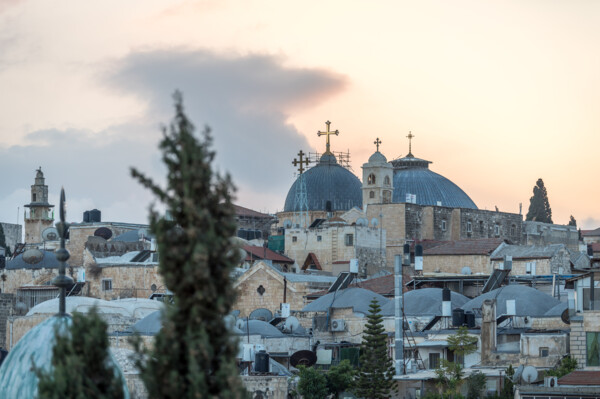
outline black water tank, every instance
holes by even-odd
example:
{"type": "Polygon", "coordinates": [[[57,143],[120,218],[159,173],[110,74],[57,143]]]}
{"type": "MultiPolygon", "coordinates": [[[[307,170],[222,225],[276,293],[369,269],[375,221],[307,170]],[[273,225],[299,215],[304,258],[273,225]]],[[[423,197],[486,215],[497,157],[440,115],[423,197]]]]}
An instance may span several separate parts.
{"type": "Polygon", "coordinates": [[[446,288],[444,288],[442,292],[442,301],[447,302],[451,301],[451,293],[450,289],[446,288]]]}
{"type": "Polygon", "coordinates": [[[455,327],[461,327],[465,322],[465,314],[464,310],[460,308],[457,308],[452,311],[452,325],[455,327]]]}
{"type": "Polygon", "coordinates": [[[258,373],[268,373],[269,371],[269,355],[266,351],[262,350],[261,350],[255,354],[255,360],[254,371],[258,373]]]}
{"type": "Polygon", "coordinates": [[[8,351],[4,349],[0,349],[0,365],[2,364],[4,360],[8,355],[8,351]]]}
{"type": "Polygon", "coordinates": [[[415,256],[420,257],[424,256],[423,255],[423,248],[421,244],[417,244],[415,248],[415,256]]]}
{"type": "Polygon", "coordinates": [[[86,223],[90,222],[90,212],[88,211],[84,211],[83,216],[83,222],[86,223]]]}
{"type": "Polygon", "coordinates": [[[475,314],[471,311],[467,311],[464,313],[465,321],[465,322],[468,328],[474,328],[475,326],[475,314]]]}
{"type": "Polygon", "coordinates": [[[92,209],[94,210],[89,211],[89,222],[101,222],[101,211],[97,209],[92,209]]]}

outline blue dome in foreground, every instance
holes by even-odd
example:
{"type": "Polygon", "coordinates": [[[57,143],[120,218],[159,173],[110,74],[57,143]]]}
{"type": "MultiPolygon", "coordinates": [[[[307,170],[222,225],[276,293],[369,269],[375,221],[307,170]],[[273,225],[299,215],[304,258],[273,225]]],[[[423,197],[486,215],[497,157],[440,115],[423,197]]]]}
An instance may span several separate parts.
{"type": "Polygon", "coordinates": [[[450,180],[428,169],[430,161],[416,158],[410,154],[405,157],[392,161],[394,168],[394,175],[393,179],[394,189],[392,202],[399,203],[408,202],[406,198],[407,193],[416,195],[416,204],[437,206],[439,202],[444,207],[459,208],[478,209],[476,205],[464,191],[450,180]]]}
{"type": "MultiPolygon", "coordinates": [[[[334,155],[325,153],[321,158],[317,165],[307,170],[303,175],[305,180],[308,203],[308,210],[313,211],[327,211],[327,202],[331,203],[331,211],[344,211],[352,209],[354,207],[362,207],[362,186],[360,180],[350,171],[338,164],[334,155]]],[[[290,189],[285,200],[284,212],[294,212],[296,192],[299,188],[299,176],[290,189]]]]}
{"type": "MultiPolygon", "coordinates": [[[[30,330],[14,347],[5,359],[0,368],[0,398],[36,398],[38,394],[38,379],[32,368],[32,363],[46,371],[50,370],[55,340],[55,329],[62,333],[67,331],[72,322],[71,316],[52,316],[30,330]]],[[[112,362],[116,375],[120,375],[123,383],[125,398],[129,399],[129,394],[123,374],[113,357],[109,360],[112,362]]]]}

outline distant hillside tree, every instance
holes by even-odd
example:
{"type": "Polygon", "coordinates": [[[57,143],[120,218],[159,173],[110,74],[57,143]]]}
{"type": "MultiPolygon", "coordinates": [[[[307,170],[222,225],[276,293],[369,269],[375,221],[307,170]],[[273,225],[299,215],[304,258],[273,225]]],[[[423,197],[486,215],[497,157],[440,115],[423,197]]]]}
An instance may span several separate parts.
{"type": "Polygon", "coordinates": [[[212,168],[215,152],[211,150],[212,140],[207,127],[198,138],[193,125],[184,113],[181,93],[174,94],[175,104],[175,116],[169,127],[163,129],[164,137],[160,144],[162,158],[167,170],[167,188],[160,187],[136,169],[132,169],[132,175],[155,194],[170,216],[164,218],[152,207],[150,214],[150,228],[156,238],[159,252],[159,270],[167,288],[174,293],[173,305],[167,306],[162,318],[162,328],[155,337],[152,349],[142,351],[139,336],[136,349],[144,356],[138,362],[143,380],[151,398],[195,399],[200,398],[245,398],[245,393],[236,364],[238,343],[227,327],[223,317],[231,311],[236,296],[230,276],[237,262],[238,252],[231,242],[236,230],[231,196],[234,190],[229,176],[222,177],[214,172],[212,168]]]}
{"type": "Polygon", "coordinates": [[[56,399],[78,399],[82,398],[99,399],[120,399],[125,397],[123,388],[124,382],[119,374],[115,373],[109,353],[109,341],[106,333],[107,325],[99,316],[96,308],[92,308],[88,314],[74,313],[71,325],[65,334],[56,330],[56,342],[53,348],[52,367],[50,371],[45,371],[34,365],[34,370],[38,377],[38,394],[39,398],[56,399]]]}
{"type": "Polygon", "coordinates": [[[530,199],[530,204],[528,212],[526,216],[526,221],[535,221],[547,223],[553,223],[552,218],[552,213],[549,202],[546,188],[543,181],[540,177],[537,181],[533,189],[533,195],[530,199]]]}
{"type": "Polygon", "coordinates": [[[576,219],[575,219],[573,215],[571,215],[570,218],[568,225],[571,226],[572,226],[576,227],[577,225],[576,219]]]}
{"type": "Polygon", "coordinates": [[[382,399],[390,397],[390,392],[395,391],[395,384],[393,378],[395,374],[395,370],[392,359],[388,355],[386,340],[386,335],[384,334],[383,319],[380,313],[380,307],[377,301],[373,299],[370,305],[369,315],[367,317],[367,322],[363,331],[362,352],[360,359],[360,366],[354,390],[357,396],[372,399],[382,399]]]}

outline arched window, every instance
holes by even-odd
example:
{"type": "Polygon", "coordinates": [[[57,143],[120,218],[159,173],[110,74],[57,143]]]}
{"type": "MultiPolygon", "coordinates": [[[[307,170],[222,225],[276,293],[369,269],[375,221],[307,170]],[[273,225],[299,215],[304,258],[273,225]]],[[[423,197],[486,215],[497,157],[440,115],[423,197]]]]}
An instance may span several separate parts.
{"type": "Polygon", "coordinates": [[[368,177],[368,184],[375,184],[376,182],[376,178],[374,174],[370,174],[368,177]]]}
{"type": "Polygon", "coordinates": [[[374,191],[370,191],[369,196],[370,199],[375,198],[375,193],[374,191]]]}
{"type": "Polygon", "coordinates": [[[384,180],[384,184],[389,186],[390,184],[390,180],[389,176],[385,176],[384,180]]]}

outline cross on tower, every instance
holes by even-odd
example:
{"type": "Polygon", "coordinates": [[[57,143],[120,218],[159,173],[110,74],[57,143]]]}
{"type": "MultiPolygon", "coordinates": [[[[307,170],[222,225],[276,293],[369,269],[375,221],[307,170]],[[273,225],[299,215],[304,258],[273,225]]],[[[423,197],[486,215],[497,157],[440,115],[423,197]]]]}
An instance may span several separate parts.
{"type": "Polygon", "coordinates": [[[299,170],[299,174],[301,174],[305,171],[304,164],[308,166],[310,162],[310,160],[306,158],[304,158],[305,152],[304,154],[302,150],[298,153],[299,160],[295,158],[292,162],[293,166],[298,166],[299,164],[298,172],[299,170]]]}
{"type": "Polygon", "coordinates": [[[412,135],[412,132],[410,131],[409,130],[409,135],[405,136],[409,139],[409,152],[407,156],[414,156],[412,155],[411,144],[411,140],[416,136],[412,135]]]}
{"type": "Polygon", "coordinates": [[[379,145],[382,143],[378,137],[374,143],[376,145],[377,149],[378,152],[379,150],[379,145]]]}
{"type": "Polygon", "coordinates": [[[330,135],[335,134],[336,136],[340,134],[338,130],[332,131],[330,131],[330,126],[331,122],[330,121],[326,121],[327,129],[325,132],[318,131],[318,135],[319,137],[322,135],[326,135],[326,150],[325,154],[331,154],[330,147],[330,135]]]}

